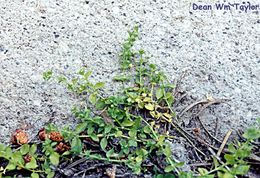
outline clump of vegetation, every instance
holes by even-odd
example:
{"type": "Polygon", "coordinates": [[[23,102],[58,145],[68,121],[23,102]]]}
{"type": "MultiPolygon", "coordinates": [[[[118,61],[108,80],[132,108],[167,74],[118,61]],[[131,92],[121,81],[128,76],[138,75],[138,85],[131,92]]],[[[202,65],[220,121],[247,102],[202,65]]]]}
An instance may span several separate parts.
{"type": "MultiPolygon", "coordinates": [[[[246,159],[248,159],[252,153],[254,148],[255,150],[259,149],[259,144],[257,145],[254,141],[260,138],[260,119],[258,119],[258,125],[255,127],[251,127],[247,129],[243,135],[243,136],[246,140],[245,142],[241,142],[237,141],[228,145],[228,149],[226,154],[224,154],[224,161],[221,161],[221,159],[215,155],[212,155],[214,168],[208,171],[207,169],[203,168],[199,168],[198,170],[201,176],[212,178],[216,177],[216,176],[220,178],[232,178],[238,176],[242,176],[247,174],[249,170],[250,166],[246,159]]],[[[258,160],[259,162],[259,157],[258,160]]]]}
{"type": "Polygon", "coordinates": [[[79,94],[85,101],[86,97],[91,104],[91,108],[74,108],[73,112],[76,117],[80,119],[82,123],[78,124],[75,130],[65,129],[61,131],[66,141],[70,143],[72,148],[71,152],[77,153],[85,156],[91,159],[104,160],[117,163],[124,163],[136,173],[150,169],[156,169],[161,172],[163,171],[170,172],[174,170],[179,173],[178,167],[182,165],[182,163],[175,161],[172,156],[170,145],[166,140],[171,140],[175,137],[169,135],[169,129],[175,114],[172,109],[172,105],[174,101],[173,92],[174,86],[166,80],[166,76],[161,72],[157,70],[155,65],[148,63],[147,58],[144,57],[144,50],[140,50],[136,52],[132,51],[132,47],[138,36],[138,30],[136,27],[133,32],[129,32],[129,37],[123,45],[123,49],[120,55],[122,70],[129,70],[128,76],[117,76],[115,80],[124,82],[124,79],[131,76],[129,87],[124,88],[122,92],[117,95],[107,97],[103,97],[100,89],[105,85],[101,82],[93,84],[88,80],[91,73],[83,68],[78,72],[79,76],[71,79],[62,76],[58,77],[58,81],[64,84],[70,90],[79,94]],[[84,139],[96,143],[100,144],[100,152],[97,154],[96,150],[86,149],[85,151],[82,143],[84,139]],[[151,155],[153,155],[160,158],[160,164],[153,162],[151,155]]]}
{"type": "MultiPolygon", "coordinates": [[[[178,136],[184,137],[192,147],[194,144],[186,134],[185,130],[177,123],[176,116],[173,106],[175,100],[174,95],[175,86],[167,80],[166,76],[156,68],[156,65],[149,63],[144,50],[133,51],[132,48],[138,37],[138,29],[136,26],[133,31],[129,32],[129,37],[123,45],[122,51],[120,55],[120,62],[123,75],[115,77],[115,81],[121,82],[127,84],[120,93],[107,97],[101,92],[105,84],[101,82],[93,83],[89,79],[92,73],[84,68],[80,69],[77,76],[72,78],[61,76],[57,77],[58,82],[64,85],[70,90],[78,94],[86,104],[75,107],[72,110],[75,117],[79,119],[79,123],[73,128],[67,127],[60,129],[51,124],[39,131],[39,138],[42,144],[31,144],[25,143],[16,149],[11,149],[11,146],[0,145],[0,157],[6,163],[0,170],[0,177],[16,170],[22,170],[29,174],[34,178],[42,176],[47,177],[54,177],[55,172],[61,163],[80,159],[91,160],[96,160],[113,164],[118,164],[126,166],[130,169],[137,175],[148,173],[158,178],[165,177],[233,177],[247,174],[250,167],[247,161],[256,146],[254,141],[260,138],[260,127],[248,129],[244,134],[245,142],[237,142],[229,145],[222,158],[218,155],[212,155],[213,167],[201,168],[192,172],[183,172],[181,168],[184,163],[177,160],[172,156],[171,142],[178,136]]],[[[48,71],[43,74],[44,80],[50,80],[53,76],[52,71],[48,71]]]]}

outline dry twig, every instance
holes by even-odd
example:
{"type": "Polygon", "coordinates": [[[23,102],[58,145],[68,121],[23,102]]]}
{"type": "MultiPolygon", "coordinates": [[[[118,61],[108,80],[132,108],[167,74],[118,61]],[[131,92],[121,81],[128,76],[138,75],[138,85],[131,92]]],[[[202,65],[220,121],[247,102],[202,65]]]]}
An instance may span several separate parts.
{"type": "Polygon", "coordinates": [[[223,150],[232,132],[232,130],[229,130],[224,138],[224,139],[217,153],[218,158],[219,157],[223,150]]]}

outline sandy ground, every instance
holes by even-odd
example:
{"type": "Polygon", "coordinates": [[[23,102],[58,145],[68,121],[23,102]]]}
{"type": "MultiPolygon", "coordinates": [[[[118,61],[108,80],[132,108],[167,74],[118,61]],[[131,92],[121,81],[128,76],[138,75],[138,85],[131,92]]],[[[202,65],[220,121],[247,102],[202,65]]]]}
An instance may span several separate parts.
{"type": "MultiPolygon", "coordinates": [[[[205,112],[201,118],[208,127],[214,125],[217,118],[220,122],[220,134],[224,134],[229,128],[238,129],[253,123],[260,114],[260,20],[258,12],[242,12],[238,10],[217,10],[205,11],[193,10],[189,1],[165,0],[97,0],[40,0],[36,1],[20,0],[0,0],[0,138],[0,142],[8,142],[12,131],[20,127],[27,129],[34,136],[39,128],[51,120],[62,125],[74,121],[70,116],[70,109],[77,100],[62,87],[53,83],[44,82],[41,73],[51,68],[55,73],[73,73],[83,65],[88,65],[93,72],[93,80],[107,82],[105,89],[109,92],[118,90],[117,85],[112,84],[112,78],[119,73],[118,67],[118,55],[122,42],[127,36],[127,30],[131,29],[135,23],[140,25],[141,38],[136,47],[143,47],[151,57],[151,62],[157,63],[172,81],[186,71],[186,76],[183,80],[182,88],[194,99],[185,103],[187,105],[208,95],[218,98],[228,98],[232,100],[226,104],[213,107],[205,112]]],[[[253,4],[257,4],[257,1],[249,1],[253,4]]]]}

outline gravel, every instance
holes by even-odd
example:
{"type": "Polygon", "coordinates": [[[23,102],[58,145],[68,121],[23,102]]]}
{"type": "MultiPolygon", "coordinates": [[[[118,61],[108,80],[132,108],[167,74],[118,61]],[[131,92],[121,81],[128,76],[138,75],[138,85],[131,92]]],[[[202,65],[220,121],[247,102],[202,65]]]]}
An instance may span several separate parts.
{"type": "MultiPolygon", "coordinates": [[[[42,126],[51,121],[63,125],[75,122],[70,113],[70,108],[78,101],[76,97],[69,93],[61,86],[43,81],[42,73],[50,68],[57,73],[73,74],[83,65],[87,65],[93,72],[92,81],[106,81],[106,89],[108,93],[118,90],[118,85],[111,83],[113,77],[119,73],[118,56],[122,42],[127,36],[127,31],[137,23],[140,27],[140,39],[135,48],[143,47],[151,57],[150,61],[157,64],[167,75],[171,81],[178,78],[185,72],[187,76],[183,79],[182,87],[192,99],[186,105],[208,96],[232,99],[228,103],[212,107],[204,112],[201,119],[210,129],[218,118],[220,126],[219,136],[225,134],[228,129],[239,129],[251,124],[260,116],[260,34],[259,11],[244,12],[237,10],[220,11],[192,10],[190,1],[164,0],[140,0],[136,1],[118,0],[95,1],[91,0],[79,0],[75,1],[65,0],[40,0],[36,1],[24,0],[0,0],[0,142],[9,143],[10,134],[17,128],[25,128],[33,137],[42,126]]],[[[251,4],[258,2],[251,0],[251,4]]]]}

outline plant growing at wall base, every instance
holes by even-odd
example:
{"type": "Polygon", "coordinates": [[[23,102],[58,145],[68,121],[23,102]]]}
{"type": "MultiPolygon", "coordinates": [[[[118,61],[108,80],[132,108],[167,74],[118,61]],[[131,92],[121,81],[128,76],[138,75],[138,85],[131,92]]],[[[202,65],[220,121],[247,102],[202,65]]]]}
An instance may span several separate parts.
{"type": "MultiPolygon", "coordinates": [[[[141,49],[134,52],[132,48],[138,37],[138,29],[136,26],[133,31],[128,32],[129,36],[123,46],[120,56],[121,71],[122,75],[114,77],[114,80],[123,84],[122,90],[114,95],[108,96],[104,94],[102,89],[104,86],[104,82],[91,82],[91,72],[84,68],[80,69],[76,76],[71,77],[61,76],[56,77],[57,81],[79,96],[84,103],[72,108],[72,114],[80,120],[73,128],[67,127],[60,129],[51,124],[40,130],[38,134],[41,144],[27,144],[28,140],[27,135],[23,132],[19,132],[15,134],[14,144],[20,146],[13,150],[10,146],[0,145],[0,160],[6,163],[0,170],[0,177],[14,171],[25,170],[27,174],[34,178],[40,177],[46,177],[50,178],[55,176],[55,171],[64,160],[68,161],[79,158],[85,158],[89,160],[97,160],[108,163],[125,165],[136,174],[151,173],[157,178],[172,177],[188,178],[197,177],[205,178],[208,177],[234,177],[244,175],[247,173],[250,167],[247,159],[257,147],[256,140],[260,138],[260,130],[259,126],[249,128],[243,135],[244,141],[238,141],[230,144],[225,154],[221,156],[212,155],[213,167],[208,167],[200,168],[193,172],[186,172],[180,171],[183,163],[175,159],[172,154],[171,143],[179,134],[183,136],[182,132],[176,125],[176,116],[173,105],[175,101],[174,94],[175,87],[162,72],[158,70],[154,64],[150,64],[145,56],[145,51],[141,49]]],[[[46,81],[50,81],[54,76],[52,71],[43,72],[43,77],[46,81]]]]}

